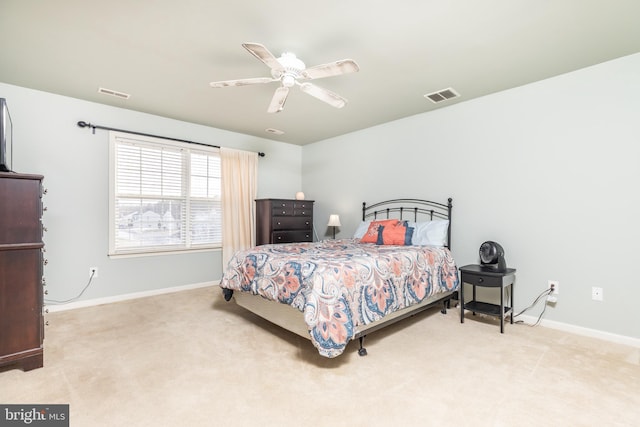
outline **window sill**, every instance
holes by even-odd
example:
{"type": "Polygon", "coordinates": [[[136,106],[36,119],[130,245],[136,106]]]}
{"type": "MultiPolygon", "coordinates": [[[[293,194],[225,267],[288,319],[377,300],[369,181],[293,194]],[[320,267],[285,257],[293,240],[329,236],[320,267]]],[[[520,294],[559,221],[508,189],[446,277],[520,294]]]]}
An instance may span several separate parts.
{"type": "Polygon", "coordinates": [[[199,248],[179,250],[156,251],[134,252],[136,251],[129,252],[113,253],[109,253],[108,256],[111,259],[131,258],[142,257],[154,256],[175,255],[180,255],[193,253],[208,252],[218,252],[223,249],[220,247],[215,247],[213,248],[199,248]]]}

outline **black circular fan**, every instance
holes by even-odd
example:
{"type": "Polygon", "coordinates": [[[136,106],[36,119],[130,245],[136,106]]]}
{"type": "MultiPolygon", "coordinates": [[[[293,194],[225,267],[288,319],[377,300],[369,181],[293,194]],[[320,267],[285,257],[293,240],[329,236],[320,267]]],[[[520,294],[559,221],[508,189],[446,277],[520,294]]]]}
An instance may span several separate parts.
{"type": "Polygon", "coordinates": [[[492,241],[485,241],[480,247],[479,252],[481,265],[484,269],[497,272],[504,272],[506,269],[506,262],[504,258],[504,250],[500,244],[492,241]]]}

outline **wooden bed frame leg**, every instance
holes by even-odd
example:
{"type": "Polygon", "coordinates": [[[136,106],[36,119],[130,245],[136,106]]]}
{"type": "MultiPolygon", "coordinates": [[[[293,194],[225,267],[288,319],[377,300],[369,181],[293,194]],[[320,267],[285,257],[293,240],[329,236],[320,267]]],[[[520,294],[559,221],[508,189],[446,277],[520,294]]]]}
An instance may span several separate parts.
{"type": "Polygon", "coordinates": [[[358,351],[359,356],[365,356],[367,355],[367,351],[366,348],[363,347],[364,337],[366,336],[361,336],[359,339],[359,343],[360,347],[358,351]]]}

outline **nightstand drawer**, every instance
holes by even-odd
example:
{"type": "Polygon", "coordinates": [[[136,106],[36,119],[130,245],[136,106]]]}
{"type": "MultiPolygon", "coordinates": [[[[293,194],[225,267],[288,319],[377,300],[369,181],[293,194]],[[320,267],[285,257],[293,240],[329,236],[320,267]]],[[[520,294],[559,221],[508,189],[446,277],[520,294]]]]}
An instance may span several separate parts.
{"type": "Polygon", "coordinates": [[[496,277],[475,275],[462,272],[461,275],[461,280],[465,283],[485,287],[498,287],[502,286],[503,277],[496,277]]]}

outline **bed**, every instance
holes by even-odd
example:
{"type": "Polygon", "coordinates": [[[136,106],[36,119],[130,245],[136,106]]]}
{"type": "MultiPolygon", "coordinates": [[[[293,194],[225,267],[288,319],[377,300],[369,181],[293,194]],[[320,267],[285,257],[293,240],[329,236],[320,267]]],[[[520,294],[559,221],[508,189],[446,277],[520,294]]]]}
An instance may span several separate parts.
{"type": "Polygon", "coordinates": [[[442,203],[418,199],[394,199],[370,205],[362,204],[362,221],[352,238],[314,242],[263,245],[237,252],[228,263],[220,283],[225,299],[236,303],[271,322],[310,340],[322,356],[333,358],[342,354],[350,340],[359,340],[359,355],[368,354],[363,344],[366,335],[378,329],[406,318],[437,304],[442,304],[442,313],[446,314],[451,299],[457,298],[459,283],[457,268],[451,254],[451,221],[452,199],[442,203]]]}

